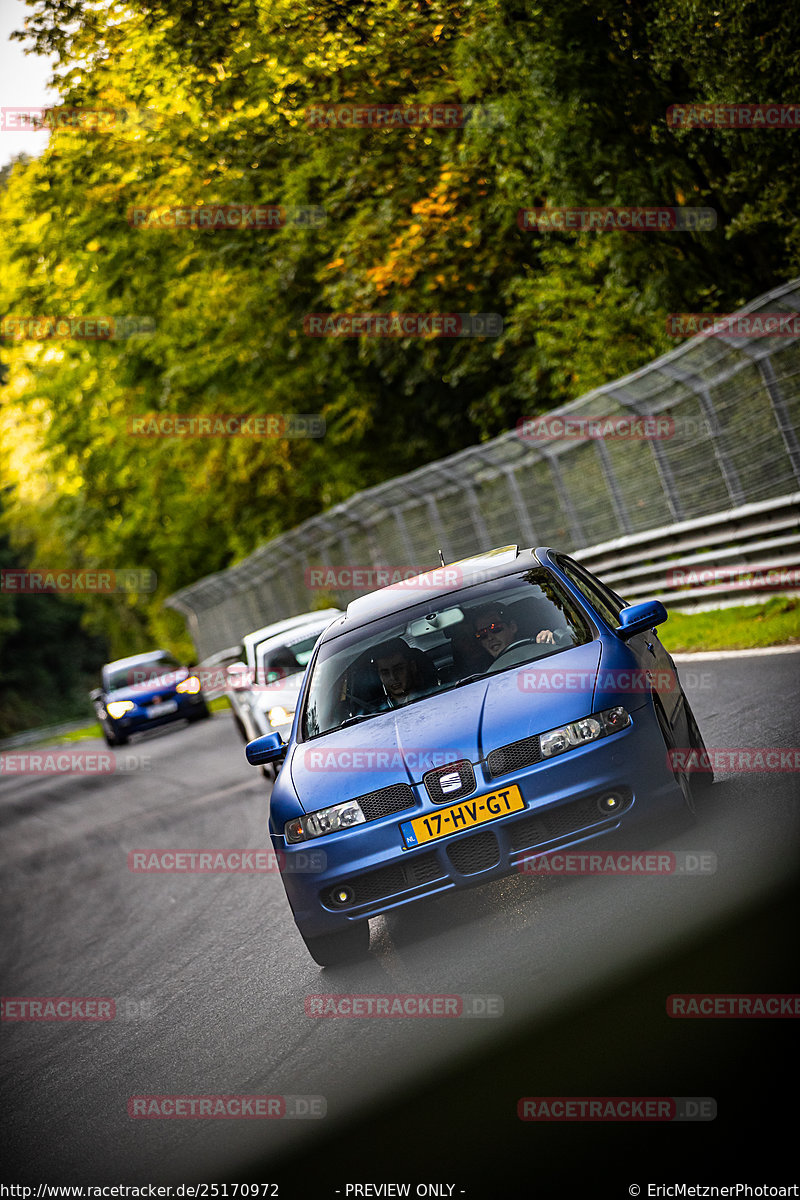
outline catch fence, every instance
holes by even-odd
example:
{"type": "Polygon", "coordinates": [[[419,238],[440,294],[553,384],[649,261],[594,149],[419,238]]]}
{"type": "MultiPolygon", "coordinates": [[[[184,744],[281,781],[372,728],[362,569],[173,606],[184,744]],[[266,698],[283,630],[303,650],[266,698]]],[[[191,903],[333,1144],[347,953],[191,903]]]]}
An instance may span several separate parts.
{"type": "MultiPolygon", "coordinates": [[[[595,390],[546,415],[547,426],[534,422],[364,491],[260,547],[242,562],[173,593],[166,603],[184,614],[201,659],[240,641],[245,634],[265,624],[334,601],[343,606],[359,592],[376,586],[331,588],[324,594],[311,585],[313,568],[333,568],[346,582],[348,569],[365,566],[418,570],[437,565],[440,548],[447,563],[503,544],[550,545],[588,558],[593,546],[632,537],[645,563],[649,541],[635,536],[651,530],[661,543],[672,526],[790,496],[800,490],[800,336],[698,335],[634,373],[595,390]]],[[[740,314],[800,313],[800,278],[750,302],[740,314]]]]}

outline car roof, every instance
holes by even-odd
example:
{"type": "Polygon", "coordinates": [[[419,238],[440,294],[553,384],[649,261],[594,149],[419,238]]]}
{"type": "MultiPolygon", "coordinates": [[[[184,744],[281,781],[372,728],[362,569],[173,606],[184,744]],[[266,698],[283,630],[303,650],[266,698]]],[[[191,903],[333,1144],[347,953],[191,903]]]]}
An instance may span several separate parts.
{"type": "Polygon", "coordinates": [[[334,622],[329,632],[335,636],[380,618],[427,601],[451,596],[454,590],[535,567],[546,565],[546,548],[520,550],[516,544],[496,548],[465,559],[434,568],[400,584],[394,584],[359,597],[350,602],[343,617],[334,622]]]}
{"type": "Polygon", "coordinates": [[[171,652],[162,649],[119,659],[105,664],[102,670],[107,670],[130,666],[159,660],[161,658],[167,656],[174,658],[171,652]]]}
{"type": "MultiPolygon", "coordinates": [[[[308,636],[316,626],[320,632],[330,624],[331,619],[330,615],[320,614],[323,620],[313,621],[307,621],[284,630],[258,643],[256,648],[260,657],[274,647],[284,645],[290,646],[308,636]]],[[[340,615],[338,609],[336,615],[340,615]]]]}
{"type": "Polygon", "coordinates": [[[270,624],[245,636],[243,640],[243,647],[255,645],[269,638],[294,628],[320,620],[331,619],[341,614],[341,610],[336,608],[330,608],[305,613],[270,624]]]}

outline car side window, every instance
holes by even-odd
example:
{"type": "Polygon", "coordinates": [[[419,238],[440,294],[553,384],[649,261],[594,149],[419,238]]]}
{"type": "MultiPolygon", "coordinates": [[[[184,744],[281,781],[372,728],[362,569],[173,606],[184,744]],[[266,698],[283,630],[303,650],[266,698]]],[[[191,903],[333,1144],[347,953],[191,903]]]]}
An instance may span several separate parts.
{"type": "Polygon", "coordinates": [[[570,581],[609,624],[613,630],[620,624],[620,613],[625,605],[624,601],[577,563],[563,555],[556,560],[559,566],[570,581]]]}

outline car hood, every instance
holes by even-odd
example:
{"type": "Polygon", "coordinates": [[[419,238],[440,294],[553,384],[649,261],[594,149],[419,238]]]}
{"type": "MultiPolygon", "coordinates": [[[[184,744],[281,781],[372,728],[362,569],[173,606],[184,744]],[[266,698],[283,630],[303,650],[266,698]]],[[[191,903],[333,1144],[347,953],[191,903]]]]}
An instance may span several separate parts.
{"type": "Polygon", "coordinates": [[[176,684],[187,678],[191,672],[186,668],[180,668],[169,671],[165,675],[123,688],[119,688],[106,692],[105,695],[108,701],[129,700],[139,703],[151,697],[174,692],[176,684]]]}
{"type": "Polygon", "coordinates": [[[417,783],[430,768],[465,759],[475,764],[494,749],[576,719],[592,711],[592,697],[602,649],[599,640],[427,698],[404,708],[392,710],[355,725],[293,746],[288,765],[295,790],[306,811],[400,782],[417,783]],[[569,671],[581,684],[567,687],[560,675],[569,671]]]}

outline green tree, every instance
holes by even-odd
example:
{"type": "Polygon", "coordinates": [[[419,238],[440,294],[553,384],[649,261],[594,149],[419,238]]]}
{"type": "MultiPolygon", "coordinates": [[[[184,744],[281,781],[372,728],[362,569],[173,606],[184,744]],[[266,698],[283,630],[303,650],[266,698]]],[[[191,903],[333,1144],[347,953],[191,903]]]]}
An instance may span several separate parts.
{"type": "Polygon", "coordinates": [[[154,593],[86,599],[87,619],[121,654],[157,641],[187,651],[180,620],[162,605],[169,592],[247,555],[256,545],[363,488],[483,439],[639,366],[671,345],[663,325],[669,311],[727,310],[798,272],[796,209],[799,144],[795,133],[669,129],[668,105],[689,101],[796,99],[798,13],[766,14],[725,0],[710,11],[693,1],[564,0],[548,7],[514,0],[413,0],[210,1],[199,10],[187,0],[139,0],[105,9],[75,0],[33,0],[30,31],[40,52],[56,53],[64,103],[127,113],[105,134],[58,129],[40,160],[18,160],[0,182],[4,240],[0,250],[0,310],[7,315],[128,315],[149,324],[121,341],[8,341],[9,386],[0,391],[1,462],[11,482],[6,527],[45,565],[139,567],[157,573],[154,593]],[[712,233],[528,233],[516,224],[520,207],[567,205],[663,204],[714,207],[720,222],[712,233]],[[500,338],[333,339],[306,336],[303,316],[324,311],[498,312],[505,323],[500,338]],[[129,433],[130,418],[147,413],[320,413],[328,423],[325,439],[145,439],[129,433]],[[127,216],[133,208],[260,202],[324,209],[325,224],[250,231],[132,228],[127,216]],[[491,120],[454,128],[315,128],[305,117],[309,108],[344,103],[442,103],[484,104],[491,120]]]}

